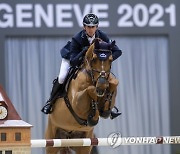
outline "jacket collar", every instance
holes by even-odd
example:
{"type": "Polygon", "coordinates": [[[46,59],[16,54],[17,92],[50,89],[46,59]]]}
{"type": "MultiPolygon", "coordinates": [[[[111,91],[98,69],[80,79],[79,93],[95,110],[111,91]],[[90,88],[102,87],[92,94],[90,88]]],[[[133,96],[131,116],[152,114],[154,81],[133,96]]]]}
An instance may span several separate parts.
{"type": "MultiPolygon", "coordinates": [[[[84,45],[90,46],[88,45],[90,45],[88,39],[87,38],[86,31],[84,30],[82,30],[81,37],[83,41],[82,40],[83,44],[84,45]]],[[[95,38],[99,38],[99,31],[97,29],[95,33],[95,38]]]]}
{"type": "Polygon", "coordinates": [[[97,29],[95,33],[95,38],[99,38],[99,31],[97,29]]]}
{"type": "Polygon", "coordinates": [[[81,39],[82,37],[82,44],[86,46],[89,46],[90,45],[88,40],[86,34],[85,30],[82,30],[81,39]]]}

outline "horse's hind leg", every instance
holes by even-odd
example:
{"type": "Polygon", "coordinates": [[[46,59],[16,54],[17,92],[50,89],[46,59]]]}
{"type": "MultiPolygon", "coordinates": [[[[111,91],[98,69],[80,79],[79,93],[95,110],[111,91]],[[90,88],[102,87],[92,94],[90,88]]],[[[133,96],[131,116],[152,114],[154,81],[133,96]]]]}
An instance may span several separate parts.
{"type": "Polygon", "coordinates": [[[59,154],[72,154],[71,150],[68,148],[63,148],[61,149],[59,154]]]}
{"type": "MultiPolygon", "coordinates": [[[[56,130],[57,130],[55,126],[51,123],[51,120],[49,116],[48,121],[48,123],[45,134],[45,138],[48,139],[55,139],[56,130]]],[[[57,154],[59,150],[59,148],[50,147],[46,147],[46,154],[57,154]]]]}
{"type": "MultiPolygon", "coordinates": [[[[92,146],[87,146],[89,147],[76,147],[72,148],[76,153],[77,154],[91,154],[92,146]]],[[[93,138],[94,137],[93,130],[94,129],[90,130],[89,132],[86,132],[86,136],[84,137],[89,138],[93,138]]]]}
{"type": "Polygon", "coordinates": [[[77,153],[75,154],[91,154],[91,151],[92,147],[77,147],[75,148],[72,149],[77,153]]]}
{"type": "MultiPolygon", "coordinates": [[[[49,147],[47,147],[46,150],[46,154],[58,154],[59,148],[49,147]]],[[[60,154],[61,154],[61,153],[60,152],[60,154]]]]}

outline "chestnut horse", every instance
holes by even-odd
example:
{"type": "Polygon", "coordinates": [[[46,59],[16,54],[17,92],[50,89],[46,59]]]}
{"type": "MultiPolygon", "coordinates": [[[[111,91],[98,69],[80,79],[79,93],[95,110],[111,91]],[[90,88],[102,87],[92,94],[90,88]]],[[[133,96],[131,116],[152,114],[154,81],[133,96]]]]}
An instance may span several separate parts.
{"type": "MultiPolygon", "coordinates": [[[[98,123],[99,116],[106,118],[110,116],[112,108],[114,107],[116,94],[117,90],[118,80],[114,78],[110,71],[113,59],[111,50],[115,44],[115,40],[111,43],[107,43],[99,40],[100,39],[95,39],[94,43],[90,46],[85,55],[83,63],[75,78],[72,79],[68,87],[67,95],[63,98],[58,98],[55,103],[53,112],[48,116],[48,125],[46,130],[45,139],[52,139],[83,138],[94,138],[93,130],[94,126],[98,123]]],[[[66,153],[70,152],[70,147],[66,148],[59,148],[47,147],[46,152],[48,154],[57,154],[60,150],[60,153],[66,153]]],[[[92,147],[72,147],[71,149],[75,151],[78,154],[90,154],[92,147]]]]}

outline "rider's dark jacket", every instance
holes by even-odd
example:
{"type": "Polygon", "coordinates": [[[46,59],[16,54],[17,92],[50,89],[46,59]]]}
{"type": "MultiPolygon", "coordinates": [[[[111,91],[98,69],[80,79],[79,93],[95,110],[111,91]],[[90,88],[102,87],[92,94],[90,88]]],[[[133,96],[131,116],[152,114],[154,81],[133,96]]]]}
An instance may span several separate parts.
{"type": "MultiPolygon", "coordinates": [[[[86,48],[90,46],[89,40],[88,42],[86,31],[84,30],[82,30],[74,36],[72,38],[71,43],[70,41],[62,48],[60,52],[61,52],[62,59],[63,58],[70,60],[71,65],[78,65],[79,61],[78,62],[79,57],[82,57],[83,49],[88,49],[86,48]]],[[[110,41],[110,40],[106,34],[100,30],[96,30],[95,34],[95,38],[99,38],[103,40],[105,42],[109,43],[110,41]]],[[[117,59],[120,55],[121,57],[122,51],[117,47],[119,46],[115,45],[112,50],[112,52],[113,60],[117,59]]]]}

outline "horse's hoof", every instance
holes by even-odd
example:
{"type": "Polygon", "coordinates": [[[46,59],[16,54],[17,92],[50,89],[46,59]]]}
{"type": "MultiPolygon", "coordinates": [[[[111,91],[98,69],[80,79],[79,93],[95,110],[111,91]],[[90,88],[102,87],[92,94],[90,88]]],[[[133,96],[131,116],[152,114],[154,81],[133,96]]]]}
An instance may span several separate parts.
{"type": "Polygon", "coordinates": [[[100,116],[106,119],[110,116],[111,112],[111,110],[103,111],[104,110],[101,111],[100,109],[100,116]]]}
{"type": "Polygon", "coordinates": [[[111,113],[110,118],[113,119],[117,117],[123,113],[119,112],[115,112],[111,111],[111,113]]]}

